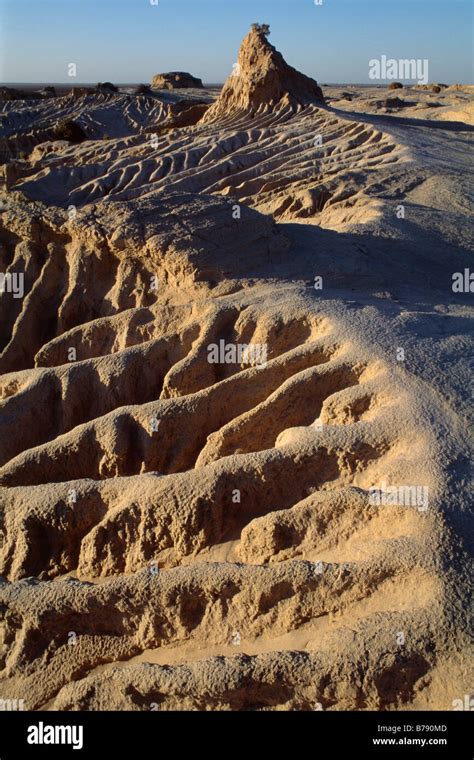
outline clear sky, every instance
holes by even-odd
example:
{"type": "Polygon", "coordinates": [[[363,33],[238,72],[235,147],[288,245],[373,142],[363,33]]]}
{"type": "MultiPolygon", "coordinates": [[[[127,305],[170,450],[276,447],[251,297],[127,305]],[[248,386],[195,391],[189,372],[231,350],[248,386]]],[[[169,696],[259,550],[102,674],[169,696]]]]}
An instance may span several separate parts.
{"type": "Polygon", "coordinates": [[[271,28],[270,40],[290,64],[321,82],[368,83],[368,61],[382,55],[397,59],[412,58],[429,60],[429,81],[473,83],[472,54],[473,22],[472,0],[324,0],[320,6],[312,0],[158,0],[158,5],[152,5],[153,0],[0,0],[0,82],[65,82],[70,83],[106,81],[121,83],[148,82],[155,73],[173,70],[188,71],[209,83],[223,82],[231,71],[241,40],[252,22],[269,23],[271,28]],[[77,64],[76,80],[68,77],[68,62],[77,64]]]}

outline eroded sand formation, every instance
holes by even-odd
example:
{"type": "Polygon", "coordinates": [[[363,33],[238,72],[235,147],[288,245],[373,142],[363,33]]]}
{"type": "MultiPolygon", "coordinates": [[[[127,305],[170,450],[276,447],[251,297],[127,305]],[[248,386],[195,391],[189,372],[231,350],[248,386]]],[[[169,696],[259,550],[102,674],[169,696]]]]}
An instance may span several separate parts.
{"type": "MultiPolygon", "coordinates": [[[[124,107],[124,95],[50,100],[50,110],[73,109],[97,133],[79,145],[43,141],[49,125],[44,103],[37,106],[45,125],[15,131],[10,103],[5,151],[11,157],[20,144],[29,156],[5,164],[0,236],[3,271],[24,272],[24,298],[5,293],[1,299],[0,414],[1,554],[1,696],[24,699],[28,709],[366,709],[447,708],[467,687],[464,575],[455,527],[446,506],[452,496],[446,472],[454,455],[463,456],[453,411],[423,374],[409,373],[395,358],[399,337],[385,336],[373,299],[392,299],[386,287],[424,289],[453,269],[453,261],[436,260],[427,274],[420,239],[433,253],[446,242],[420,238],[416,214],[406,230],[393,219],[396,202],[414,200],[430,214],[434,181],[452,215],[444,234],[451,241],[454,266],[462,263],[461,201],[453,202],[452,178],[437,179],[437,167],[401,139],[402,127],[361,120],[325,105],[319,85],[289,67],[261,33],[253,30],[244,40],[234,72],[215,101],[194,125],[159,132],[170,116],[170,104],[146,98],[124,107]],[[266,346],[266,363],[209,363],[210,344],[266,346]],[[384,484],[418,484],[430,502],[386,504],[380,496],[384,484]],[[106,106],[122,112],[121,133],[103,141],[96,117],[106,106]],[[352,298],[362,281],[372,295],[361,318],[337,305],[352,298]],[[312,279],[320,273],[334,290],[334,299],[320,300],[312,279]]],[[[398,315],[411,326],[412,312],[405,306],[398,315]]]]}

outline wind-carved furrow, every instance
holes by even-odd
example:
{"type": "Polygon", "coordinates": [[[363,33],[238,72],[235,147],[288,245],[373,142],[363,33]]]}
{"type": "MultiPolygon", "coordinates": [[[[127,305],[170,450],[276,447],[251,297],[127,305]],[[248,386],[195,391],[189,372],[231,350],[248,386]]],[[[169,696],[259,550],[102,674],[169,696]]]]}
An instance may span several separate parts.
{"type": "Polygon", "coordinates": [[[6,673],[17,672],[23,690],[27,688],[34,707],[39,707],[58,693],[73,677],[69,662],[68,638],[72,629],[76,637],[75,677],[83,677],[98,664],[129,659],[143,651],[188,642],[215,644],[232,639],[233,631],[238,630],[243,638],[253,639],[270,630],[273,636],[297,630],[312,620],[337,613],[341,615],[349,607],[377,592],[381,584],[394,583],[411,566],[419,564],[415,558],[415,548],[402,543],[387,550],[385,567],[376,562],[347,563],[344,568],[327,563],[319,573],[309,562],[292,562],[276,567],[258,567],[230,564],[215,567],[205,564],[195,567],[191,575],[185,567],[151,576],[147,571],[100,586],[87,586],[67,581],[59,584],[37,583],[22,588],[13,596],[8,586],[0,586],[0,602],[8,611],[3,625],[9,629],[10,647],[3,664],[6,673]],[[48,613],[48,609],[61,592],[61,603],[54,621],[48,613]],[[34,608],[27,611],[34,588],[34,608]]]}
{"type": "Polygon", "coordinates": [[[249,655],[235,652],[235,647],[226,647],[225,655],[198,661],[199,648],[187,652],[189,662],[170,665],[150,664],[139,657],[126,667],[109,666],[64,687],[51,703],[55,710],[98,710],[113,702],[117,709],[139,711],[157,705],[160,710],[314,710],[407,709],[434,665],[433,642],[435,638],[427,613],[402,613],[388,612],[382,616],[374,615],[363,625],[357,625],[333,643],[332,651],[275,651],[249,655]],[[382,620],[392,629],[400,630],[411,621],[415,621],[417,633],[403,650],[397,650],[390,640],[389,633],[379,631],[382,620]],[[347,657],[352,635],[363,636],[367,644],[367,655],[356,648],[353,656],[347,657]]]}
{"type": "MultiPolygon", "coordinates": [[[[63,530],[76,532],[75,522],[67,517],[84,506],[77,478],[102,479],[101,484],[87,486],[87,500],[94,498],[89,489],[100,495],[100,504],[109,504],[99,523],[86,535],[82,535],[78,566],[85,575],[129,571],[154,557],[171,563],[222,542],[235,539],[250,520],[278,508],[285,509],[307,497],[314,489],[339,487],[353,482],[367,486],[363,473],[381,458],[389,455],[392,442],[362,419],[371,409],[365,398],[377,396],[376,383],[334,403],[329,402],[340,395],[337,383],[363,381],[366,370],[360,367],[348,376],[346,366],[333,360],[314,367],[315,381],[320,380],[320,400],[316,396],[309,420],[291,415],[276,424],[270,437],[262,422],[252,447],[263,451],[222,458],[210,465],[196,460],[206,440],[212,442],[212,431],[224,429],[227,422],[254,404],[260,391],[271,403],[274,387],[282,388],[307,375],[308,369],[293,374],[296,364],[311,362],[312,355],[302,347],[294,349],[289,359],[285,354],[269,362],[265,368],[250,368],[198,393],[113,413],[33,451],[18,456],[2,469],[2,484],[16,487],[45,482],[45,487],[28,488],[30,505],[38,498],[43,507],[29,527],[32,516],[15,505],[17,488],[6,489],[5,495],[6,561],[15,563],[8,545],[14,535],[25,534],[24,558],[31,553],[28,533],[40,524],[44,532],[51,520],[51,508],[56,516],[46,547],[65,543],[57,537],[63,530]],[[357,425],[325,424],[322,430],[309,423],[312,417],[339,421],[341,410],[352,414],[357,425]],[[126,493],[117,498],[117,477],[128,476],[126,493]],[[151,480],[132,480],[129,476],[150,471],[151,480]],[[242,497],[238,504],[231,501],[235,485],[242,497]],[[156,429],[145,428],[146,421],[157,421],[156,429]],[[145,490],[141,500],[136,491],[141,482],[145,490]],[[229,395],[236,399],[236,405],[224,404],[229,395]],[[66,502],[71,491],[77,495],[71,503],[66,502]],[[151,486],[153,495],[150,502],[146,493],[151,486]],[[130,504],[127,494],[129,488],[134,495],[130,504]],[[198,417],[202,424],[197,426],[190,423],[198,417]],[[285,371],[291,380],[281,380],[285,371]],[[175,472],[181,475],[157,476],[175,472]],[[27,520],[19,529],[18,521],[27,520]],[[58,513],[58,500],[63,504],[58,513]],[[196,461],[198,468],[190,471],[196,461]]],[[[73,569],[71,556],[59,572],[73,569]]],[[[311,408],[312,399],[305,398],[302,406],[311,408]]],[[[317,381],[310,389],[318,396],[317,381]]]]}
{"type": "Polygon", "coordinates": [[[171,367],[164,381],[161,397],[166,398],[186,395],[215,384],[217,380],[218,365],[210,364],[207,360],[207,346],[220,339],[225,334],[230,335],[234,324],[240,312],[236,306],[231,308],[215,309],[213,317],[205,322],[199,336],[192,349],[180,362],[171,367]]]}
{"type": "MultiPolygon", "coordinates": [[[[77,164],[70,152],[67,156],[68,165],[55,161],[47,154],[41,176],[41,159],[35,162],[30,175],[24,166],[15,186],[34,199],[46,186],[51,203],[64,207],[71,203],[78,207],[96,202],[106,197],[124,201],[163,191],[224,194],[280,218],[279,208],[284,200],[281,196],[316,190],[321,181],[326,184],[331,181],[331,195],[346,182],[348,174],[356,168],[364,170],[403,160],[402,150],[391,137],[363,123],[345,120],[320,107],[293,108],[283,107],[273,111],[265,108],[251,118],[247,112],[180,129],[161,137],[156,146],[151,146],[148,133],[134,139],[134,149],[130,151],[129,138],[113,140],[113,154],[104,159],[104,146],[97,143],[96,149],[79,145],[77,164]]],[[[310,211],[287,203],[284,220],[309,216],[317,220],[321,209],[315,208],[310,211]]],[[[334,226],[340,224],[336,216],[334,226]]]]}
{"type": "MultiPolygon", "coordinates": [[[[22,372],[8,378],[18,386],[3,402],[6,431],[8,422],[32,414],[33,407],[47,409],[48,415],[37,415],[36,425],[15,442],[13,426],[5,437],[4,462],[0,475],[3,490],[4,538],[3,559],[5,575],[52,575],[76,570],[85,576],[134,571],[152,559],[171,565],[227,541],[236,541],[248,524],[272,511],[287,510],[321,489],[332,492],[352,484],[366,488],[374,477],[378,462],[389,462],[399,434],[382,419],[391,419],[398,395],[384,393],[386,368],[381,364],[365,361],[346,343],[338,343],[334,324],[319,318],[286,319],[284,307],[232,304],[232,297],[223,309],[204,305],[204,318],[199,326],[188,312],[188,332],[138,344],[101,359],[90,359],[67,366],[33,370],[37,375],[22,387],[22,372]],[[266,341],[269,356],[263,366],[229,366],[222,380],[212,376],[207,348],[223,334],[226,341],[266,341]],[[46,556],[39,558],[32,535],[45,535],[46,556]],[[19,507],[17,494],[28,492],[28,506],[19,507]],[[25,536],[22,550],[12,539],[20,534],[25,536]],[[82,509],[79,523],[71,516],[82,509]],[[240,501],[232,501],[236,487],[240,501]],[[142,482],[143,497],[136,493],[142,482]]],[[[183,311],[164,316],[162,327],[168,327],[183,311]]]]}
{"type": "MultiPolygon", "coordinates": [[[[46,471],[48,482],[83,477],[99,478],[114,475],[129,475],[142,471],[177,472],[193,467],[200,452],[210,434],[224,426],[237,415],[251,409],[260,399],[265,400],[289,377],[327,360],[324,344],[312,343],[300,346],[270,361],[265,367],[244,369],[207,389],[174,397],[158,399],[160,388],[156,387],[156,401],[120,408],[91,422],[73,426],[73,420],[67,419],[69,433],[64,433],[54,440],[18,455],[0,470],[0,481],[5,484],[32,484],[42,482],[46,471]],[[235,397],[233,404],[224,404],[229,393],[235,397]],[[192,424],[193,419],[201,419],[198,426],[192,424]]],[[[133,394],[133,398],[138,401],[138,396],[153,391],[145,373],[136,377],[142,383],[139,391],[131,382],[134,363],[129,358],[126,372],[122,376],[126,382],[124,392],[133,394]]],[[[77,385],[76,375],[81,365],[77,365],[75,374],[71,369],[63,378],[63,388],[70,388],[72,393],[77,385]]],[[[133,354],[139,365],[148,357],[142,350],[129,349],[127,355],[133,354]]],[[[88,401],[91,391],[85,383],[81,383],[84,393],[84,402],[88,401]]],[[[115,374],[115,402],[119,400],[119,377],[115,374]]],[[[64,397],[64,424],[70,405],[64,397]]],[[[208,366],[207,356],[200,355],[203,366],[208,366]]],[[[154,383],[157,364],[149,378],[154,383]]],[[[73,411],[78,416],[77,395],[73,411]]],[[[9,400],[10,405],[14,404],[17,395],[9,400]]],[[[110,404],[114,399],[109,394],[107,398],[110,404]]],[[[95,409],[88,405],[89,414],[95,409]]],[[[150,348],[148,358],[154,357],[150,348]]],[[[294,416],[286,421],[294,423],[294,416]]]]}
{"type": "Polygon", "coordinates": [[[35,352],[57,331],[57,311],[61,302],[64,270],[64,263],[61,252],[53,242],[46,247],[49,255],[31,288],[28,294],[22,302],[22,308],[14,323],[14,332],[11,339],[2,352],[0,359],[0,366],[2,373],[6,373],[14,369],[25,369],[33,364],[35,352]],[[44,318],[45,312],[49,314],[49,318],[44,318]]]}
{"type": "MultiPolygon", "coordinates": [[[[2,268],[2,272],[11,276],[15,273],[23,275],[23,294],[29,291],[41,274],[45,265],[45,251],[39,246],[27,240],[22,240],[9,229],[0,228],[0,250],[5,251],[11,250],[2,268]]],[[[0,294],[0,357],[2,357],[12,340],[15,322],[21,317],[24,310],[24,301],[20,290],[12,296],[5,287],[5,292],[0,294]]],[[[23,351],[28,351],[27,346],[23,346],[23,351]]],[[[1,363],[1,372],[5,371],[1,363]]]]}
{"type": "Polygon", "coordinates": [[[38,353],[38,363],[42,363],[42,352],[48,353],[48,343],[56,339],[55,348],[60,344],[64,352],[56,357],[56,363],[64,364],[72,359],[69,352],[72,348],[80,357],[80,348],[63,338],[62,342],[57,340],[65,333],[90,321],[99,317],[112,315],[129,307],[151,305],[156,299],[156,291],[148,289],[152,275],[142,263],[133,259],[120,259],[105,250],[91,250],[88,246],[72,245],[71,240],[51,233],[49,242],[44,237],[49,233],[43,229],[37,242],[28,239],[17,245],[12,270],[24,277],[21,297],[15,297],[10,293],[4,293],[1,302],[8,309],[3,320],[3,350],[0,356],[0,372],[6,373],[32,366],[38,353]]]}
{"type": "MultiPolygon", "coordinates": [[[[211,650],[235,665],[234,632],[255,652],[255,668],[272,652],[296,647],[309,655],[308,668],[339,668],[335,654],[341,634],[356,627],[365,643],[375,622],[390,647],[393,608],[412,619],[420,614],[420,639],[407,656],[406,699],[435,661],[429,631],[431,612],[440,601],[440,590],[432,569],[434,558],[423,542],[433,529],[432,519],[413,506],[388,508],[373,501],[369,488],[400,479],[400,462],[414,440],[411,392],[401,385],[385,362],[351,339],[346,329],[285,287],[273,295],[233,283],[222,288],[223,276],[237,277],[252,269],[255,245],[263,257],[287,251],[286,243],[270,224],[248,209],[239,234],[248,234],[250,257],[231,247],[228,261],[221,261],[221,245],[231,245],[236,227],[223,223],[224,244],[203,217],[179,215],[171,241],[167,226],[178,217],[176,197],[159,202],[142,202],[140,238],[125,206],[112,234],[104,238],[92,213],[71,225],[80,238],[75,244],[61,221],[49,226],[59,235],[31,279],[27,305],[13,326],[15,353],[5,354],[11,370],[0,377],[0,536],[0,608],[7,653],[2,650],[2,692],[28,690],[30,706],[68,705],[70,687],[91,683],[84,705],[95,704],[95,688],[119,662],[132,674],[142,661],[195,660],[211,650]],[[81,310],[80,287],[91,287],[96,276],[102,285],[87,296],[88,307],[81,310]],[[33,335],[27,355],[20,352],[29,324],[33,335]],[[71,630],[77,638],[73,659],[67,641],[71,630]],[[47,329],[37,316],[41,304],[48,317],[47,329]],[[398,588],[409,589],[401,607],[398,588]],[[158,291],[150,286],[152,275],[161,283],[158,291]],[[37,606],[26,615],[32,596],[37,606]],[[251,346],[263,349],[252,359],[251,346]]],[[[429,482],[429,437],[419,432],[411,462],[413,482],[429,482]]],[[[394,704],[385,686],[372,692],[361,686],[357,698],[326,697],[332,705],[394,704]]],[[[229,205],[213,198],[214,208],[227,220],[229,205]]],[[[370,682],[392,677],[389,667],[370,682]]],[[[345,659],[355,674],[361,663],[345,659]]],[[[215,694],[216,706],[224,705],[222,694],[215,694]]],[[[149,666],[159,680],[159,664],[149,666]]]]}
{"type": "Polygon", "coordinates": [[[148,341],[144,344],[130,347],[104,358],[84,360],[57,368],[39,369],[28,372],[28,381],[22,372],[7,375],[7,398],[0,402],[1,411],[0,426],[2,442],[0,446],[0,461],[7,462],[21,452],[36,447],[46,441],[50,441],[86,422],[102,416],[111,410],[133,403],[143,404],[159,397],[163,380],[172,364],[177,361],[189,350],[198,331],[198,327],[192,325],[181,334],[148,341]],[[17,390],[12,394],[8,392],[14,382],[17,390]],[[28,420],[35,418],[35,426],[28,425],[28,420]],[[15,433],[21,423],[22,428],[21,435],[15,433]]]}
{"type": "MultiPolygon", "coordinates": [[[[245,364],[218,362],[210,362],[211,349],[225,351],[225,346],[232,345],[250,346],[256,345],[265,346],[265,363],[285,354],[289,361],[293,349],[299,345],[304,346],[311,351],[310,343],[312,338],[318,336],[325,328],[324,320],[315,319],[311,320],[304,316],[300,319],[285,320],[280,314],[270,313],[263,318],[254,317],[255,311],[251,306],[243,309],[236,307],[228,309],[220,308],[214,310],[215,315],[207,321],[191,352],[179,363],[173,366],[165,379],[161,398],[167,398],[193,393],[222,381],[245,368],[245,364]]],[[[314,364],[318,361],[319,352],[321,352],[321,361],[328,360],[336,348],[328,346],[326,352],[324,346],[316,341],[312,349],[315,353],[314,364]]],[[[265,367],[261,366],[261,372],[265,376],[265,367]]]]}
{"type": "Polygon", "coordinates": [[[193,318],[193,305],[169,306],[160,304],[159,306],[140,307],[123,310],[109,317],[100,317],[89,322],[83,323],[63,333],[43,346],[35,357],[35,366],[40,367],[63,365],[68,347],[74,347],[78,358],[82,360],[107,356],[137,345],[141,345],[152,340],[156,340],[174,332],[181,335],[189,328],[199,335],[200,326],[193,318]]]}
{"type": "Polygon", "coordinates": [[[302,371],[284,382],[280,388],[264,401],[245,414],[233,420],[215,434],[211,435],[197,462],[197,466],[234,453],[245,453],[270,448],[274,445],[279,433],[288,428],[300,425],[309,425],[319,417],[323,401],[330,393],[357,382],[357,375],[346,365],[339,363],[334,366],[313,367],[302,371]]]}

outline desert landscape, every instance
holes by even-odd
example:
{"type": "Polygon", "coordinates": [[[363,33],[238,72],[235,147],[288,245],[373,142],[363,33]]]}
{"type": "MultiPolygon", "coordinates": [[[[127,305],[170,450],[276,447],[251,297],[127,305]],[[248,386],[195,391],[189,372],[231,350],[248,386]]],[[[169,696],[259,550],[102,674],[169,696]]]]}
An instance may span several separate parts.
{"type": "Polygon", "coordinates": [[[474,103],[473,85],[328,86],[294,69],[270,41],[268,25],[254,24],[241,43],[233,70],[222,88],[203,85],[197,71],[150,73],[151,86],[136,88],[106,84],[37,92],[0,88],[0,249],[3,292],[0,298],[0,699],[23,700],[26,710],[233,710],[451,710],[471,692],[469,629],[473,312],[471,158],[474,103]]]}

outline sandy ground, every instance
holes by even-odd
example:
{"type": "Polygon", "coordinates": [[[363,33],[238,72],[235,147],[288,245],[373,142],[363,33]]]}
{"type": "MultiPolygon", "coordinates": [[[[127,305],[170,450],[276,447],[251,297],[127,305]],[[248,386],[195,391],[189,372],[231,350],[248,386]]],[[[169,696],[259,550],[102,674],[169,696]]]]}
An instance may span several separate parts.
{"type": "Polygon", "coordinates": [[[471,521],[469,417],[472,409],[472,292],[453,292],[453,274],[472,266],[472,212],[469,200],[473,92],[470,86],[423,90],[323,86],[324,103],[315,83],[290,69],[259,34],[247,36],[239,54],[242,79],[229,79],[222,91],[198,91],[174,96],[92,95],[0,103],[3,167],[1,229],[2,271],[25,273],[25,297],[2,296],[0,379],[1,586],[2,634],[0,691],[3,698],[24,698],[29,709],[361,710],[448,709],[470,691],[467,631],[471,521]],[[266,361],[259,367],[236,361],[209,363],[209,345],[265,345],[266,361]],[[54,139],[55,123],[71,118],[83,128],[86,139],[76,144],[54,139]],[[192,109],[199,98],[206,100],[202,113],[192,109]]]}

